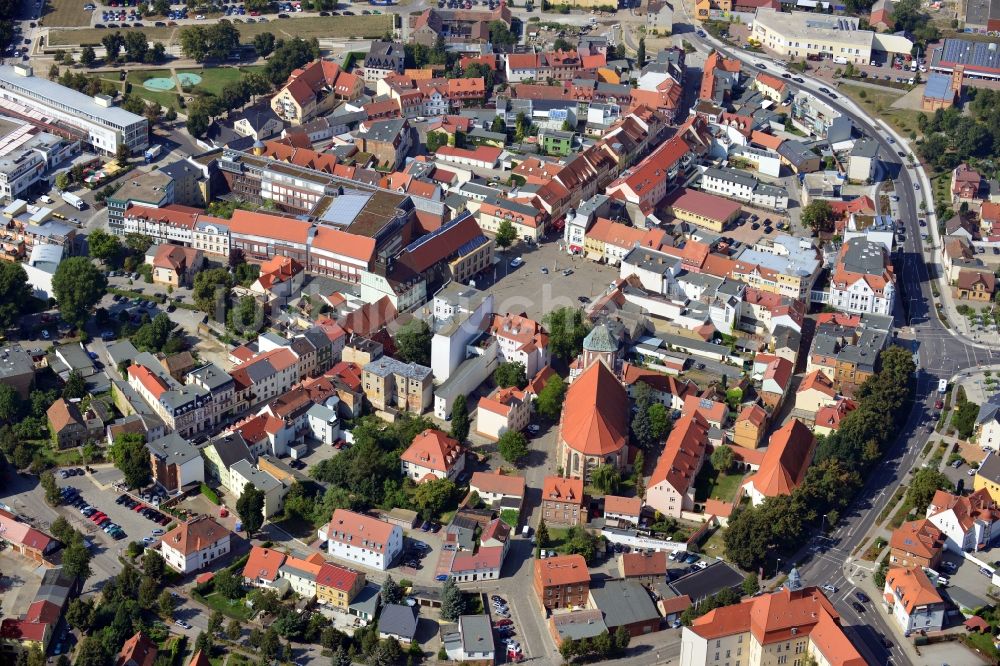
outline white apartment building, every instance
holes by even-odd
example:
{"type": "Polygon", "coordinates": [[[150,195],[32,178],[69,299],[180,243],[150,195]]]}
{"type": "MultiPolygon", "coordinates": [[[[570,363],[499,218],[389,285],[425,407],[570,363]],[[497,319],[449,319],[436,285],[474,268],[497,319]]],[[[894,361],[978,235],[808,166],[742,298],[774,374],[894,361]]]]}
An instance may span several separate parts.
{"type": "Polygon", "coordinates": [[[829,303],[833,307],[844,312],[853,313],[867,313],[891,316],[893,311],[895,294],[895,279],[887,252],[881,243],[875,243],[862,238],[856,238],[844,243],[839,255],[831,281],[829,303]]]}
{"type": "Polygon", "coordinates": [[[883,595],[887,601],[891,599],[892,615],[906,637],[913,631],[940,631],[943,627],[947,606],[934,585],[919,565],[911,568],[891,568],[886,575],[883,595]]]}
{"type": "Polygon", "coordinates": [[[318,530],[319,539],[327,541],[327,548],[330,555],[343,561],[383,570],[388,569],[402,550],[403,542],[403,535],[401,527],[368,516],[343,509],[336,509],[329,524],[318,530]]]}
{"type": "Polygon", "coordinates": [[[208,516],[200,516],[180,525],[162,537],[159,547],[160,552],[168,566],[184,575],[202,569],[230,552],[231,532],[208,516]]]}
{"type": "Polygon", "coordinates": [[[703,191],[746,202],[758,207],[781,211],[787,210],[788,204],[788,195],[785,188],[761,183],[753,175],[732,169],[707,168],[702,175],[700,182],[700,186],[703,191]]]}
{"type": "Polygon", "coordinates": [[[100,95],[91,97],[44,78],[34,76],[31,67],[24,65],[5,66],[0,66],[0,107],[22,118],[39,120],[46,119],[59,121],[81,132],[80,139],[91,145],[100,153],[114,155],[120,145],[124,144],[133,152],[144,150],[148,145],[148,122],[145,117],[131,113],[113,105],[111,98],[100,95]]]}
{"type": "Polygon", "coordinates": [[[877,34],[870,30],[860,30],[858,17],[818,14],[813,12],[781,11],[770,8],[758,8],[753,23],[752,37],[770,49],[788,58],[804,59],[810,56],[819,56],[832,59],[836,58],[838,63],[868,64],[874,51],[886,51],[892,53],[909,53],[913,45],[906,37],[877,34]]]}

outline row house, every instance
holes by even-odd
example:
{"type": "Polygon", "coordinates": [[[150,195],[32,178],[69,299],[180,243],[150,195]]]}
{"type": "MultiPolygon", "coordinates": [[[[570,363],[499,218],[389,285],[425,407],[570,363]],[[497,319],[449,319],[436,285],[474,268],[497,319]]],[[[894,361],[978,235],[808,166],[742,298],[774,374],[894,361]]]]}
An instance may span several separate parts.
{"type": "Polygon", "coordinates": [[[234,367],[229,373],[235,382],[236,400],[238,404],[252,407],[272,399],[288,391],[300,378],[298,358],[292,350],[284,346],[260,354],[234,367]]]}
{"type": "Polygon", "coordinates": [[[831,281],[829,303],[833,308],[850,313],[867,313],[890,316],[893,312],[895,295],[895,277],[888,252],[882,244],[872,242],[862,238],[856,238],[845,242],[839,253],[831,281]]]}
{"type": "Polygon", "coordinates": [[[694,481],[704,462],[709,442],[708,433],[710,426],[705,417],[697,411],[687,413],[673,428],[648,483],[646,499],[647,505],[666,516],[680,518],[683,512],[694,511],[694,481]]]}
{"type": "Polygon", "coordinates": [[[228,221],[205,214],[203,210],[175,204],[158,208],[134,205],[124,211],[122,223],[122,234],[134,233],[150,237],[156,243],[169,243],[197,249],[209,254],[229,257],[228,221]]]}
{"type": "Polygon", "coordinates": [[[176,381],[150,353],[138,354],[127,370],[128,383],[143,399],[163,421],[169,431],[176,432],[185,438],[203,430],[209,426],[215,411],[210,405],[213,399],[212,393],[196,384],[183,385],[176,381]]]}
{"type": "Polygon", "coordinates": [[[526,241],[538,243],[545,232],[546,213],[531,205],[508,199],[500,199],[492,197],[481,203],[477,215],[479,226],[484,231],[496,234],[502,221],[510,222],[517,233],[517,237],[526,241]]]}

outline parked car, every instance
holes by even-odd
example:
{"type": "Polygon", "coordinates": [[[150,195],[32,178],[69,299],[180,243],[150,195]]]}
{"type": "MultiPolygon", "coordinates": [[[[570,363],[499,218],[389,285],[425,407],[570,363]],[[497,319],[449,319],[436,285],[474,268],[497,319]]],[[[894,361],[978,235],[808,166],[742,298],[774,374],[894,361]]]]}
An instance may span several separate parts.
{"type": "Polygon", "coordinates": [[[519,257],[515,257],[515,258],[511,260],[509,264],[510,266],[515,268],[520,266],[524,264],[525,263],[523,259],[519,257]]]}

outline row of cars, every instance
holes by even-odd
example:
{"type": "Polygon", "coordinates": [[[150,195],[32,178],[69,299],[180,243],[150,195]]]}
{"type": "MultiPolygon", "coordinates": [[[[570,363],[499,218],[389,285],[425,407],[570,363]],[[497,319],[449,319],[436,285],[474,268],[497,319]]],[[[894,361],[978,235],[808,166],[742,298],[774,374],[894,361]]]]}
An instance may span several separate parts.
{"type": "Polygon", "coordinates": [[[66,486],[61,489],[60,494],[63,502],[67,505],[78,509],[80,513],[116,540],[126,539],[127,535],[121,527],[110,520],[108,516],[95,507],[88,504],[79,493],[78,489],[72,486],[66,486]]]}
{"type": "Polygon", "coordinates": [[[514,637],[516,632],[513,622],[510,618],[510,610],[506,600],[498,595],[491,596],[493,615],[497,619],[493,621],[494,630],[505,646],[508,661],[519,662],[524,659],[522,647],[514,637]]]}
{"type": "Polygon", "coordinates": [[[171,522],[171,518],[154,508],[136,500],[126,494],[122,494],[116,499],[116,503],[134,511],[142,515],[153,522],[162,525],[166,525],[171,522]]]}

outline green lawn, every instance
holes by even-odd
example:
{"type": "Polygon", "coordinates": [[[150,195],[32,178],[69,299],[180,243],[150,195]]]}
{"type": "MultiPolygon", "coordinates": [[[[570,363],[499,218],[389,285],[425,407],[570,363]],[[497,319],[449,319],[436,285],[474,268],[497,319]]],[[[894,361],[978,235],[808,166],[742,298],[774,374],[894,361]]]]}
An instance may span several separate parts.
{"type": "Polygon", "coordinates": [[[707,465],[701,471],[695,481],[695,502],[705,502],[708,498],[729,502],[733,502],[744,478],[742,473],[730,474],[720,474],[707,465]]]}
{"type": "Polygon", "coordinates": [[[568,534],[568,528],[555,528],[547,526],[549,538],[546,546],[546,550],[557,550],[563,546],[566,543],[568,534]]]}
{"type": "Polygon", "coordinates": [[[977,650],[993,663],[997,663],[1000,658],[1000,654],[994,646],[992,637],[989,633],[984,634],[978,633],[969,633],[961,636],[961,640],[971,647],[977,650]]]}
{"type": "Polygon", "coordinates": [[[846,93],[867,110],[880,116],[897,131],[907,136],[911,130],[919,133],[917,118],[921,113],[919,110],[892,108],[892,104],[900,98],[906,92],[888,88],[880,89],[842,83],[838,86],[840,91],[846,93]]]}
{"type": "Polygon", "coordinates": [[[202,77],[202,82],[193,88],[193,92],[202,91],[216,96],[220,94],[223,87],[228,84],[240,80],[245,72],[263,71],[263,66],[255,66],[238,68],[225,67],[178,70],[178,73],[187,73],[196,74],[202,77]]]}
{"type": "Polygon", "coordinates": [[[59,451],[54,450],[47,452],[48,456],[56,466],[74,466],[83,465],[83,459],[80,451],[77,447],[59,451]]]}
{"type": "Polygon", "coordinates": [[[193,591],[192,596],[213,610],[218,610],[225,616],[242,621],[248,621],[255,613],[245,603],[243,599],[239,599],[234,601],[227,599],[219,594],[214,592],[205,597],[193,591]]]}
{"type": "Polygon", "coordinates": [[[512,509],[506,509],[501,511],[500,519],[513,529],[517,528],[519,520],[519,512],[512,509]]]}

